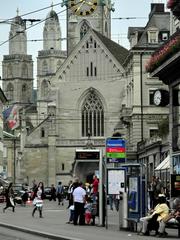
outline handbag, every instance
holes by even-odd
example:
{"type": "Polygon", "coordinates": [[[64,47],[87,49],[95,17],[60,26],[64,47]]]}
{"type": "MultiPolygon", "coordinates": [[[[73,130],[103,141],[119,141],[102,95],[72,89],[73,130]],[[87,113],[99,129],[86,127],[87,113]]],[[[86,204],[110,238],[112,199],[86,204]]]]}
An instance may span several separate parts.
{"type": "Polygon", "coordinates": [[[12,207],[14,207],[14,199],[12,197],[8,198],[10,199],[10,204],[11,202],[12,207]]]}

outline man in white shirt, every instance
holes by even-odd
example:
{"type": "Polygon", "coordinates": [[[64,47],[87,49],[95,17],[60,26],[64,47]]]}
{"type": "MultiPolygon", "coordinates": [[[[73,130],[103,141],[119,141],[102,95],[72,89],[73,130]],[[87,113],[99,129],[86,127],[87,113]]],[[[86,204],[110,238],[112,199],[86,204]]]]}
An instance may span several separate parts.
{"type": "Polygon", "coordinates": [[[74,209],[74,225],[77,225],[78,219],[79,217],[79,225],[83,225],[85,224],[84,213],[84,208],[86,192],[83,187],[83,186],[82,182],[80,182],[78,187],[74,189],[73,193],[74,209]]]}

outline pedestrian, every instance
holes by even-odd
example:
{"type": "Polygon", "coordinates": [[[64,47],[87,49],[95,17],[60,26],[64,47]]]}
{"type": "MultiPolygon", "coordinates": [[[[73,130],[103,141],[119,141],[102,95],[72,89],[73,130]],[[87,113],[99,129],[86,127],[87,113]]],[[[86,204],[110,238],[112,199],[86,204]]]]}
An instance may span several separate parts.
{"type": "Polygon", "coordinates": [[[40,218],[44,217],[42,215],[43,202],[44,196],[44,186],[43,182],[39,182],[39,183],[36,189],[35,188],[34,197],[33,203],[34,207],[32,214],[32,217],[34,217],[34,215],[37,209],[39,212],[39,216],[40,218]]]}
{"type": "Polygon", "coordinates": [[[68,194],[67,198],[69,202],[67,208],[67,209],[71,206],[73,205],[73,198],[72,194],[73,190],[73,184],[72,180],[70,180],[68,186],[68,194]]]}
{"type": "Polygon", "coordinates": [[[61,181],[60,183],[59,181],[57,188],[56,189],[56,193],[58,200],[58,204],[59,206],[61,202],[63,206],[64,205],[63,200],[64,188],[61,181]]]}
{"type": "Polygon", "coordinates": [[[87,197],[87,200],[85,206],[84,205],[85,211],[85,223],[89,225],[91,223],[92,215],[92,201],[90,197],[87,197]]]}
{"type": "Polygon", "coordinates": [[[149,231],[154,230],[156,230],[156,234],[159,234],[160,231],[161,234],[161,227],[160,222],[168,217],[169,213],[169,207],[168,207],[166,202],[166,198],[164,194],[159,194],[158,196],[158,200],[159,202],[154,209],[155,210],[152,210],[151,214],[145,217],[141,218],[140,217],[140,221],[142,225],[142,230],[140,233],[140,235],[145,236],[149,236],[149,231]],[[159,232],[158,231],[159,229],[159,232]]]}
{"type": "Polygon", "coordinates": [[[3,208],[3,212],[5,212],[6,209],[10,207],[12,207],[12,211],[15,212],[15,207],[14,198],[13,183],[11,182],[8,187],[9,188],[5,189],[6,206],[6,207],[3,208]]]}
{"type": "Polygon", "coordinates": [[[155,206],[155,195],[154,197],[156,186],[156,177],[154,176],[152,176],[152,180],[151,181],[148,185],[149,200],[149,205],[150,209],[153,209],[155,206]]]}
{"type": "Polygon", "coordinates": [[[56,201],[56,188],[54,187],[54,183],[53,185],[52,183],[50,192],[51,196],[49,200],[52,201],[52,200],[56,201]]]}
{"type": "Polygon", "coordinates": [[[74,219],[74,205],[71,205],[69,208],[69,212],[70,210],[69,215],[69,221],[66,223],[70,224],[68,223],[73,223],[74,219]]]}
{"type": "Polygon", "coordinates": [[[74,225],[77,225],[78,221],[79,218],[79,225],[83,225],[85,224],[84,211],[84,207],[86,199],[85,196],[86,198],[86,191],[84,190],[82,182],[79,182],[79,186],[74,189],[73,193],[74,209],[74,225]]]}
{"type": "Polygon", "coordinates": [[[26,202],[28,201],[28,197],[29,197],[27,189],[25,189],[25,190],[21,198],[22,198],[22,206],[26,206],[26,202]]]}
{"type": "Polygon", "coordinates": [[[93,178],[92,189],[92,195],[93,201],[95,204],[97,197],[98,193],[98,189],[99,181],[96,175],[95,174],[93,178]]]}

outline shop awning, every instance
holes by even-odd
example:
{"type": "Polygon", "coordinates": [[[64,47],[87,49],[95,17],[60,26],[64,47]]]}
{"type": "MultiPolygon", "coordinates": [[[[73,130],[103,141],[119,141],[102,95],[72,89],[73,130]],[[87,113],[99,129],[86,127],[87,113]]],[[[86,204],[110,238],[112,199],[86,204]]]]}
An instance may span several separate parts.
{"type": "Polygon", "coordinates": [[[155,169],[155,171],[167,170],[170,169],[170,156],[168,155],[155,169]]]}

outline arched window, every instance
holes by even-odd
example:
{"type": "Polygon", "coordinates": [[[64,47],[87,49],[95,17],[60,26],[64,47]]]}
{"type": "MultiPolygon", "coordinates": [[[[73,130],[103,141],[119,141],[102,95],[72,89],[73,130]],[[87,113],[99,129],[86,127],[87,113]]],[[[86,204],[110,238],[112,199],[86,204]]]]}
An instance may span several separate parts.
{"type": "Polygon", "coordinates": [[[41,86],[41,97],[43,98],[47,98],[48,94],[48,82],[45,80],[43,80],[41,86]]]}
{"type": "Polygon", "coordinates": [[[7,68],[7,78],[13,78],[13,76],[12,65],[10,63],[7,68]]]}
{"type": "Polygon", "coordinates": [[[28,76],[28,69],[27,64],[23,64],[22,69],[22,76],[23,78],[27,78],[28,76]]]}
{"type": "Polygon", "coordinates": [[[44,138],[45,136],[45,132],[44,128],[41,128],[41,138],[44,138]]]}
{"type": "Polygon", "coordinates": [[[12,84],[13,83],[9,83],[6,90],[7,99],[10,101],[12,101],[14,96],[14,88],[12,84]]]}
{"type": "Polygon", "coordinates": [[[89,28],[88,24],[85,22],[84,21],[80,29],[80,39],[84,38],[83,37],[87,32],[89,28]]]}
{"type": "Polygon", "coordinates": [[[43,62],[42,71],[43,71],[42,74],[44,75],[48,74],[48,65],[46,61],[43,62]]]}
{"type": "Polygon", "coordinates": [[[97,95],[93,90],[91,90],[85,99],[83,104],[82,107],[81,113],[82,119],[82,135],[83,137],[88,136],[89,132],[91,135],[92,136],[104,136],[104,111],[103,106],[101,101],[97,95]]]}
{"type": "Polygon", "coordinates": [[[22,87],[22,101],[26,101],[28,98],[28,88],[26,84],[23,84],[22,87]]]}

